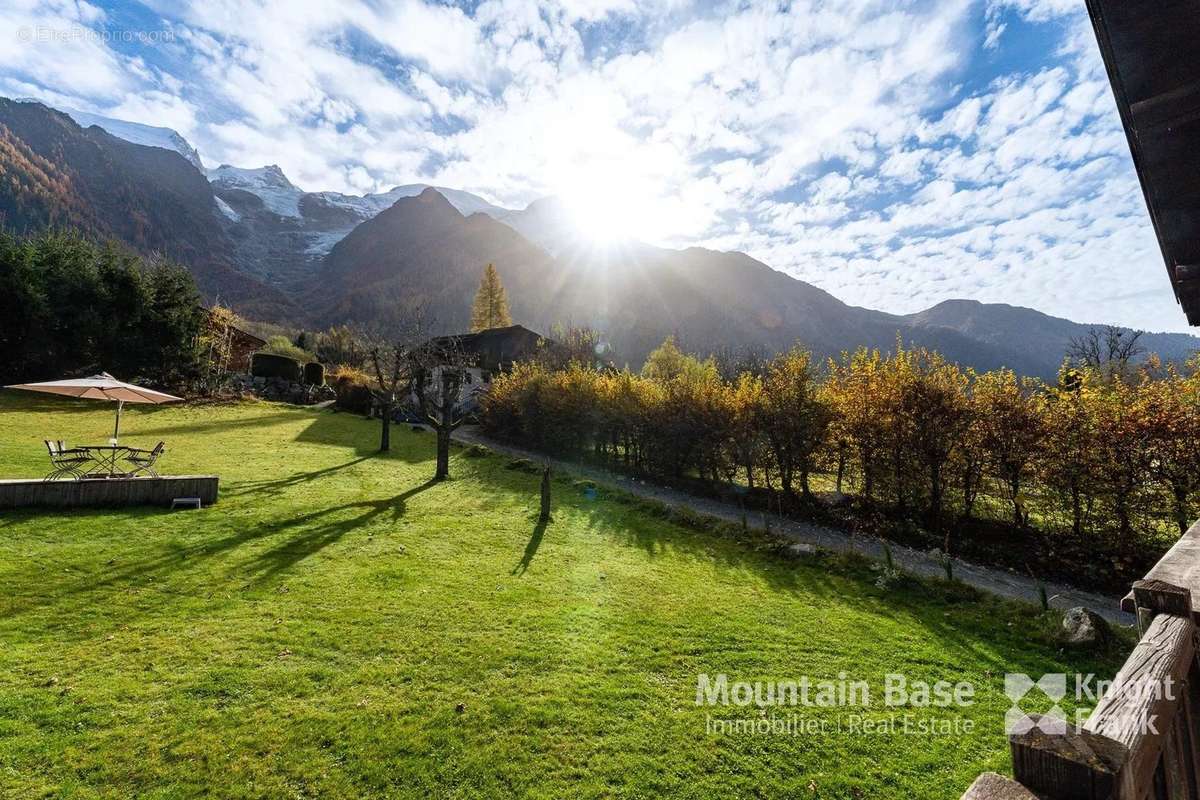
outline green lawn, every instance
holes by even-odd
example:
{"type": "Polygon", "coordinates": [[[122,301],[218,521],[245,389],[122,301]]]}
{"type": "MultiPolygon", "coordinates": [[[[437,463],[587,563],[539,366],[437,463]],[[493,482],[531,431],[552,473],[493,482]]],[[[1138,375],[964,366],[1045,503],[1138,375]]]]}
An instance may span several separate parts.
{"type": "MultiPolygon", "coordinates": [[[[970,597],[969,592],[913,582],[881,591],[867,566],[843,558],[784,559],[738,533],[680,524],[644,505],[557,480],[555,518],[543,532],[535,527],[538,478],[495,456],[452,455],[453,481],[431,485],[433,436],[398,428],[390,456],[376,455],[377,427],[355,416],[262,403],[127,409],[124,439],[145,447],[166,439],[165,471],[220,473],[221,502],[200,512],[153,509],[3,514],[0,534],[0,797],[653,797],[957,797],[982,769],[1006,770],[1004,672],[1115,672],[1119,655],[1064,655],[1049,639],[1050,621],[1033,609],[970,597]],[[886,673],[975,683],[976,703],[968,708],[914,711],[919,719],[972,720],[972,734],[925,736],[905,733],[723,736],[706,733],[706,716],[758,718],[757,709],[696,706],[697,675],[726,673],[731,680],[833,679],[841,671],[880,694],[886,673]]],[[[0,476],[41,476],[47,435],[87,444],[107,437],[113,410],[104,404],[47,400],[0,392],[0,476]]],[[[765,712],[833,723],[859,710],[799,708],[765,712]]],[[[868,713],[888,717],[879,697],[868,713]]]]}

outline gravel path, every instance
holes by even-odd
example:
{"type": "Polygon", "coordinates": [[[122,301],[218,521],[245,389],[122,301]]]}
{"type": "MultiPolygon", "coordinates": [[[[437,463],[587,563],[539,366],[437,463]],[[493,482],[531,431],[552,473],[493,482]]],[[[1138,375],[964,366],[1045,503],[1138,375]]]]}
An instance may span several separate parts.
{"type": "MultiPolygon", "coordinates": [[[[552,469],[576,475],[645,498],[659,501],[671,507],[685,508],[730,522],[740,523],[743,511],[736,505],[645,482],[595,467],[549,458],[552,469]]],[[[782,533],[797,541],[840,552],[855,551],[877,560],[884,559],[884,543],[873,537],[852,537],[844,531],[791,519],[772,517],[772,531],[782,533]]],[[[1007,598],[1039,604],[1038,581],[1015,573],[977,565],[954,558],[953,569],[955,578],[979,589],[1007,598]]],[[[1062,609],[1084,605],[1117,625],[1134,626],[1135,616],[1120,609],[1119,598],[1094,593],[1061,584],[1046,583],[1051,606],[1062,609]]],[[[455,432],[454,439],[465,444],[478,444],[498,453],[515,458],[523,458],[540,463],[548,459],[542,454],[488,438],[476,426],[466,426],[455,432]]],[[[944,568],[929,554],[891,542],[892,559],[903,570],[920,576],[937,577],[944,575],[944,568]]]]}

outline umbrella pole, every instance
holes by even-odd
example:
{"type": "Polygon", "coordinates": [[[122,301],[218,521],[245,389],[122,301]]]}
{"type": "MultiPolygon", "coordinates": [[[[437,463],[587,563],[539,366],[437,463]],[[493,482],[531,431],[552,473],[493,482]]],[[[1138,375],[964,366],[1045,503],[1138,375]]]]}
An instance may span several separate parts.
{"type": "MultiPolygon", "coordinates": [[[[117,410],[112,445],[116,446],[118,442],[119,429],[122,409],[124,404],[124,400],[118,400],[118,406],[117,410]]],[[[112,458],[110,462],[110,477],[113,476],[115,469],[116,451],[114,450],[112,454],[112,458]]]]}

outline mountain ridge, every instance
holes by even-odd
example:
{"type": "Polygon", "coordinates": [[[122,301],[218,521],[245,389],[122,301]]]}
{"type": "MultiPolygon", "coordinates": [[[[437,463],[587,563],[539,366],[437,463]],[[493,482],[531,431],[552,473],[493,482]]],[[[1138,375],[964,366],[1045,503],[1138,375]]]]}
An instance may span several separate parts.
{"type": "Polygon", "coordinates": [[[201,290],[210,298],[221,297],[235,301],[246,313],[276,318],[297,313],[288,297],[238,270],[232,262],[232,246],[218,224],[216,202],[206,179],[190,162],[173,150],[131,143],[95,126],[82,128],[69,115],[39,105],[0,98],[0,173],[7,177],[0,192],[0,216],[8,229],[20,234],[55,227],[72,227],[95,239],[116,239],[147,255],[159,253],[190,267],[201,290]]]}
{"type": "Polygon", "coordinates": [[[198,169],[204,169],[198,152],[186,138],[171,128],[154,126],[108,117],[71,108],[64,107],[60,109],[84,129],[94,125],[100,127],[113,136],[140,145],[157,147],[177,152],[198,169]]]}
{"type": "MultiPolygon", "coordinates": [[[[486,215],[463,216],[431,188],[417,198],[402,198],[388,211],[363,224],[331,250],[323,270],[322,292],[337,311],[324,311],[323,320],[372,318],[371,302],[393,303],[400,297],[423,300],[446,313],[441,320],[446,330],[462,329],[483,262],[495,263],[513,304],[514,319],[546,331],[556,322],[592,325],[605,331],[618,354],[636,365],[667,335],[677,335],[684,347],[703,353],[733,346],[752,347],[775,353],[799,342],[823,359],[863,345],[884,350],[894,348],[898,333],[906,344],[930,347],[959,362],[982,369],[1009,367],[1023,373],[1052,379],[1061,364],[1069,339],[1083,334],[1090,327],[1015,306],[999,306],[1000,317],[1017,313],[1020,319],[988,332],[986,319],[974,326],[964,309],[986,318],[991,308],[977,301],[943,303],[913,315],[897,315],[849,305],[826,291],[774,269],[744,253],[717,251],[696,247],[676,251],[635,243],[622,252],[588,256],[555,246],[549,252],[486,215]],[[1030,329],[1029,319],[1042,319],[1059,332],[1037,348],[1015,334],[1030,329]],[[338,303],[339,292],[348,292],[354,300],[338,303]]],[[[1152,334],[1145,341],[1165,357],[1178,360],[1200,346],[1200,339],[1184,334],[1152,334]]]]}
{"type": "MultiPolygon", "coordinates": [[[[857,307],[744,254],[694,247],[676,251],[632,242],[603,251],[571,241],[561,209],[551,202],[534,202],[522,211],[502,209],[468,192],[412,184],[366,196],[303,192],[275,165],[251,170],[223,165],[202,173],[179,151],[132,143],[95,126],[84,128],[67,115],[37,104],[0,99],[0,171],[9,178],[0,188],[0,212],[8,228],[21,232],[68,224],[96,238],[116,238],[143,252],[161,252],[191,267],[206,298],[222,300],[248,316],[303,325],[382,322],[416,303],[426,303],[445,331],[463,330],[484,263],[497,264],[519,322],[548,333],[555,324],[591,325],[606,332],[619,356],[635,365],[667,335],[676,335],[685,347],[702,353],[731,348],[755,348],[774,353],[799,342],[823,358],[860,346],[891,349],[899,334],[905,342],[939,349],[946,357],[981,369],[1008,366],[1024,374],[1053,377],[1070,338],[1085,333],[1088,326],[1016,306],[953,299],[913,314],[900,315],[857,307]],[[260,194],[273,192],[274,211],[260,194]]],[[[1200,346],[1194,335],[1149,333],[1142,342],[1165,358],[1181,360],[1200,346]]]]}

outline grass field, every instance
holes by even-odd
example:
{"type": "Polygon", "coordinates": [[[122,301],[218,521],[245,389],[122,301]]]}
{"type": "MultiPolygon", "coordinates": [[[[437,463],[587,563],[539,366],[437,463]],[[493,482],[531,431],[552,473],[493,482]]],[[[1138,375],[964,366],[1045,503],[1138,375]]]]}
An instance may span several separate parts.
{"type": "MultiPolygon", "coordinates": [[[[397,429],[391,455],[376,455],[377,426],[351,415],[247,403],[126,410],[124,440],[145,447],[166,440],[165,472],[219,472],[222,500],[199,513],[152,509],[3,514],[0,534],[0,797],[654,797],[760,796],[957,798],[982,769],[1006,770],[1004,672],[1115,672],[1121,656],[1063,654],[1049,635],[1055,621],[1033,610],[914,580],[879,590],[867,565],[830,556],[790,561],[729,530],[701,531],[632,501],[557,480],[554,520],[542,530],[535,525],[538,479],[500,457],[453,454],[452,481],[431,485],[433,435],[397,429]],[[965,735],[836,732],[812,735],[717,735],[706,733],[706,717],[759,718],[757,708],[696,706],[697,675],[725,673],[732,680],[836,679],[840,671],[872,687],[871,719],[910,711],[916,720],[971,721],[975,731],[965,735]],[[923,680],[971,681],[978,691],[969,708],[884,709],[881,690],[888,672],[923,680]]],[[[44,475],[44,437],[88,444],[108,437],[111,406],[1,394],[0,476],[44,475]]],[[[798,707],[765,712],[848,726],[861,710],[798,707]]]]}

